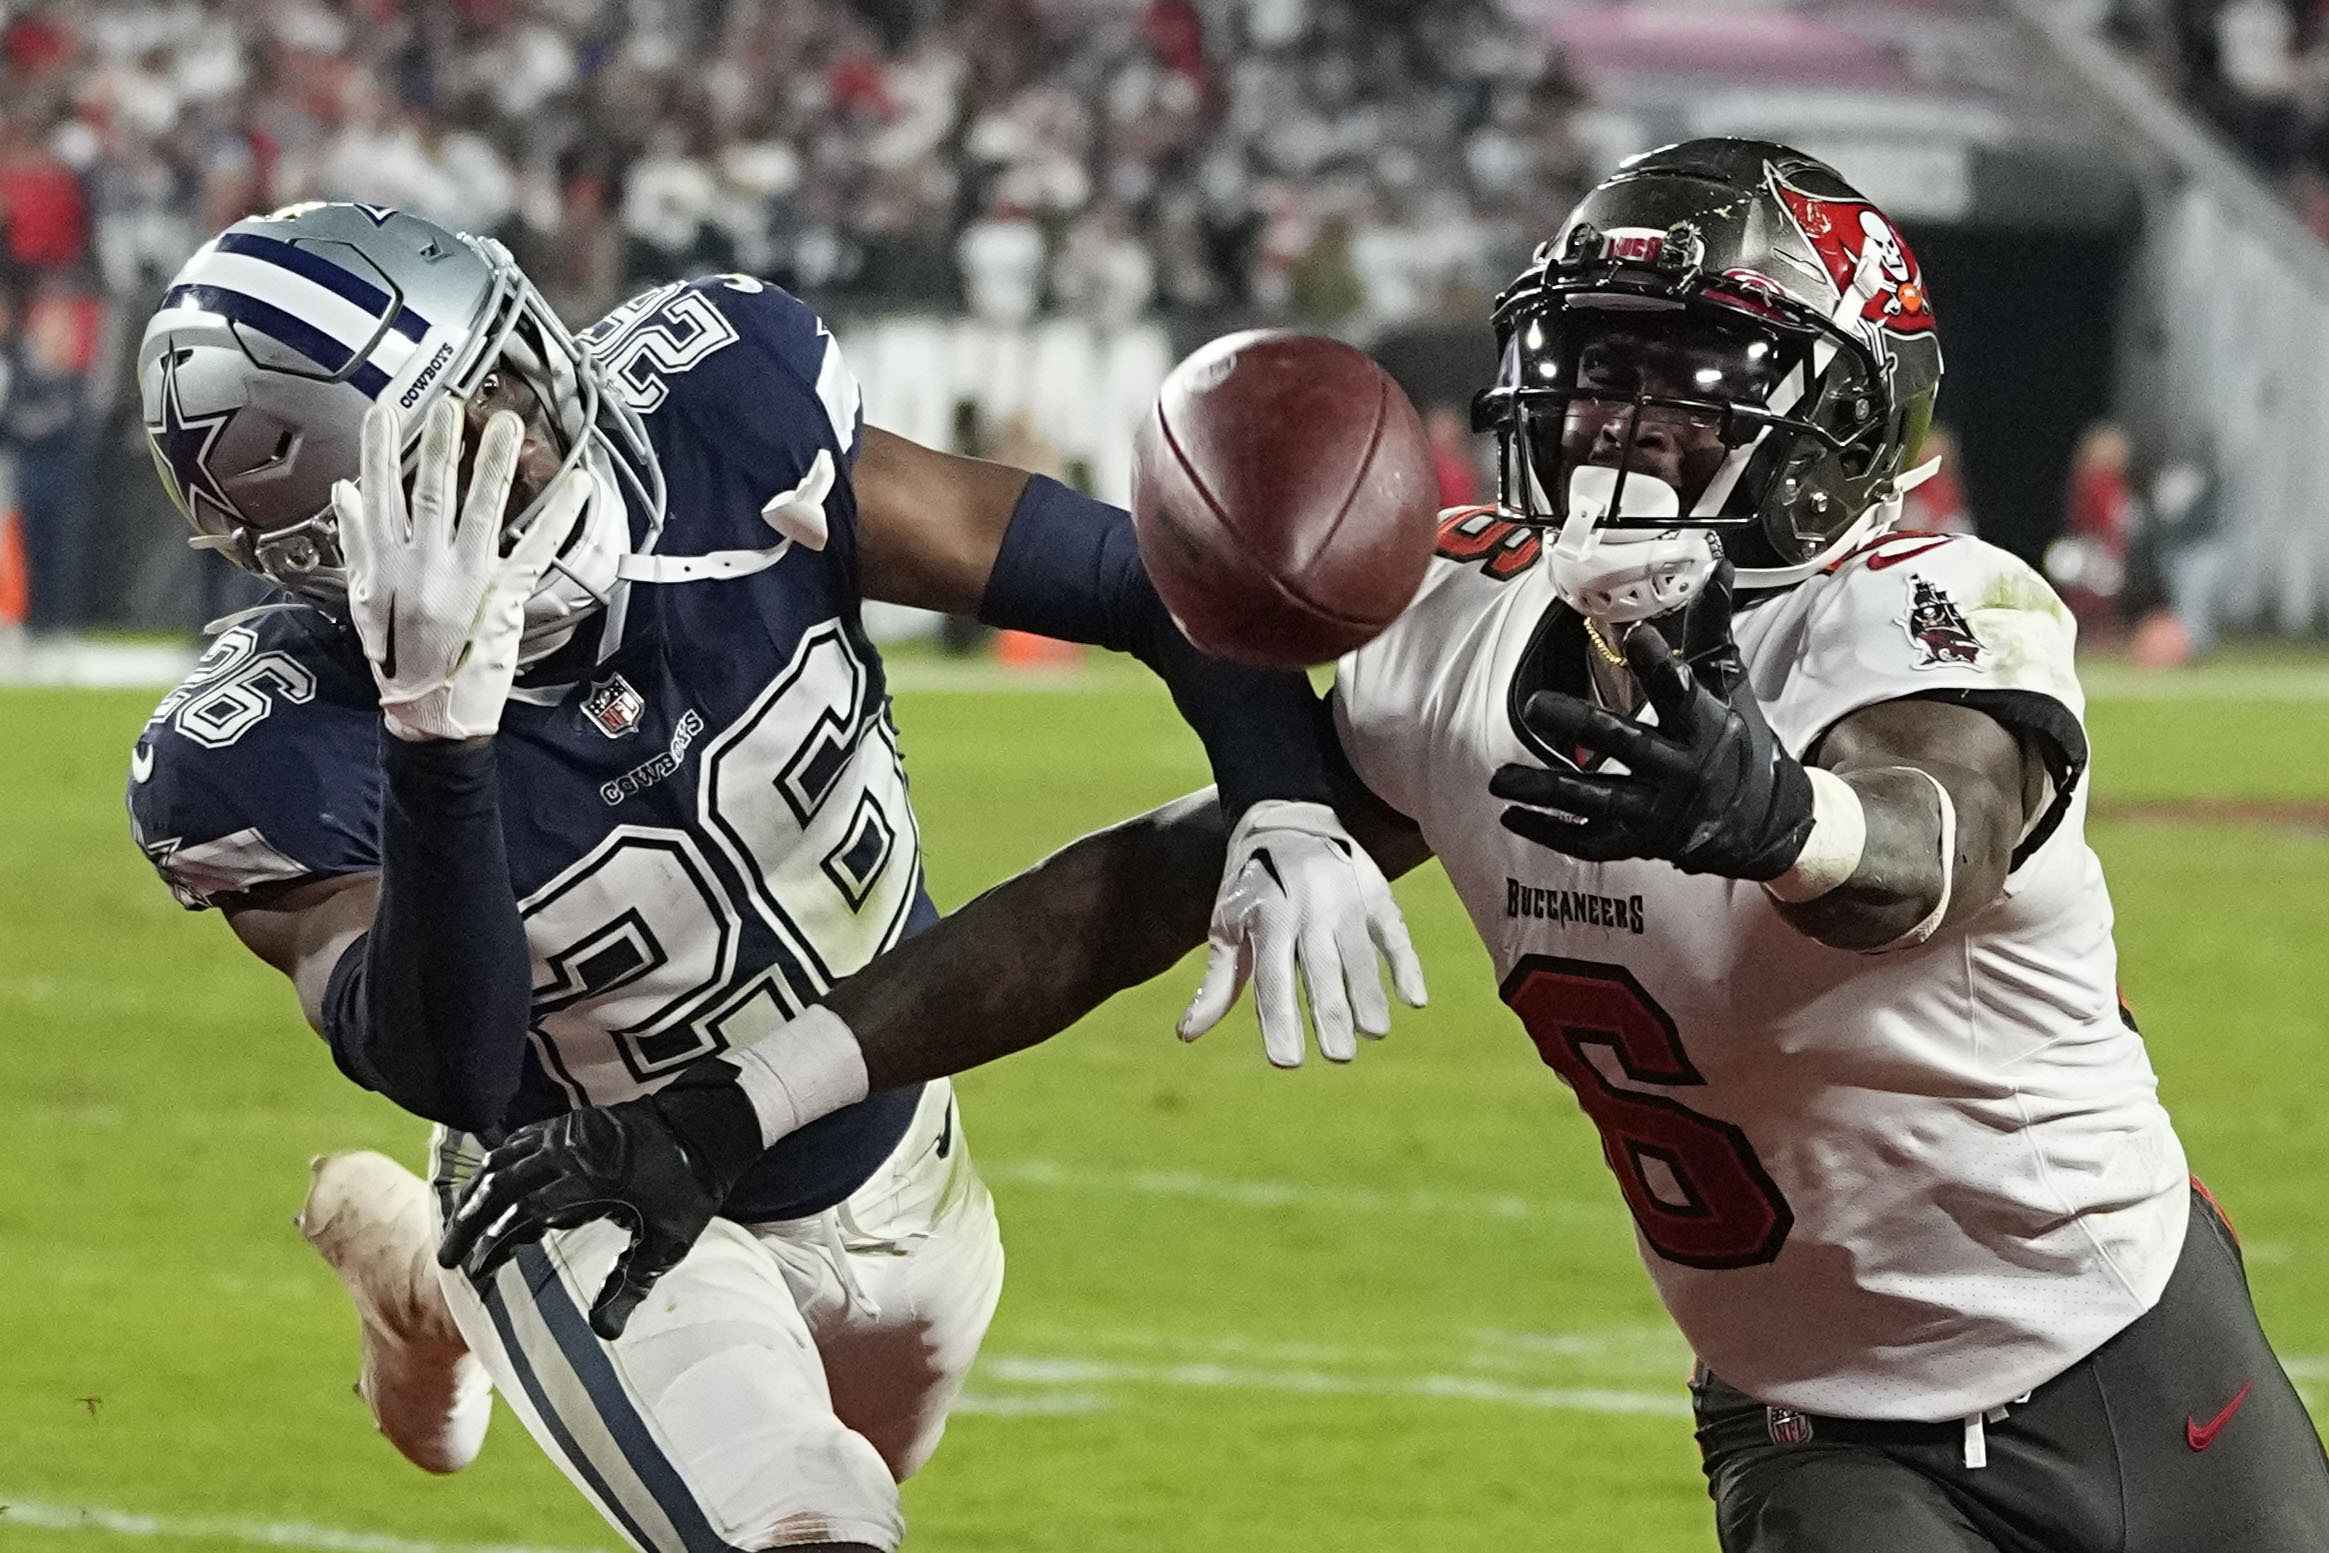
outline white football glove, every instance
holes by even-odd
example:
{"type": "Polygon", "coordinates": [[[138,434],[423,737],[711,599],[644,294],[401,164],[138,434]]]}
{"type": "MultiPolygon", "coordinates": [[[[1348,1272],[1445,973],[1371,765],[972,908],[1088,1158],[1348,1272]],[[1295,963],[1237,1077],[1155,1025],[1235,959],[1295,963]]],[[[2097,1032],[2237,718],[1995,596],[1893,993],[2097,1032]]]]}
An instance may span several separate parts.
{"type": "Polygon", "coordinates": [[[1296,969],[1307,992],[1320,1051],[1329,1061],[1348,1062],[1357,1054],[1353,1029],[1378,1039],[1389,1030],[1390,1009],[1373,962],[1379,951],[1402,1001],[1417,1008],[1427,1001],[1422,969],[1387,881],[1369,854],[1350,837],[1330,807],[1315,803],[1269,800],[1249,808],[1231,835],[1224,877],[1211,922],[1207,968],[1202,984],[1177,1027],[1182,1040],[1194,1040],[1214,1026],[1233,1005],[1250,976],[1268,1061],[1287,1069],[1302,1064],[1306,1048],[1296,969]]]}
{"type": "Polygon", "coordinates": [[[408,505],[402,474],[402,420],[394,405],[378,402],[363,421],[361,484],[337,481],[332,496],[347,579],[350,613],[379,686],[382,710],[390,733],[408,740],[477,738],[495,733],[516,672],[526,603],[587,500],[588,483],[578,470],[563,477],[506,559],[500,552],[504,513],[525,433],[518,415],[496,412],[483,432],[466,496],[458,491],[465,414],[460,404],[443,399],[429,411],[408,505]]]}

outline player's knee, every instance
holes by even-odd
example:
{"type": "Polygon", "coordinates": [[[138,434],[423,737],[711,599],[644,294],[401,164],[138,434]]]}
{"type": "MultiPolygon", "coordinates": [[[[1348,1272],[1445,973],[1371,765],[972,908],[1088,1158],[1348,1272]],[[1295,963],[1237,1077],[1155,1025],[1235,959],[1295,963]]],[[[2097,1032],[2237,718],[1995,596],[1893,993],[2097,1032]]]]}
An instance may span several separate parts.
{"type": "Polygon", "coordinates": [[[693,1365],[669,1383],[654,1410],[702,1505],[739,1548],[842,1547],[894,1548],[904,1535],[897,1484],[879,1450],[833,1415],[821,1391],[803,1386],[799,1358],[764,1347],[734,1348],[693,1365]]]}

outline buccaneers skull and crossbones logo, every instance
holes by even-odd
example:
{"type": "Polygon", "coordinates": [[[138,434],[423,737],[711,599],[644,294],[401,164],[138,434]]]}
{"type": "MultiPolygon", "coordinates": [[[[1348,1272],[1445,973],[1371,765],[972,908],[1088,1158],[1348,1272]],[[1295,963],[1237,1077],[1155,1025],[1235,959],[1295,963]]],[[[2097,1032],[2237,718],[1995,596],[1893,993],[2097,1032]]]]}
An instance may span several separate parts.
{"type": "Polygon", "coordinates": [[[1773,170],[1770,185],[1821,262],[1841,296],[1833,321],[1903,335],[1930,333],[1935,326],[1919,265],[1903,239],[1885,216],[1865,201],[1813,195],[1785,181],[1773,170]]]}

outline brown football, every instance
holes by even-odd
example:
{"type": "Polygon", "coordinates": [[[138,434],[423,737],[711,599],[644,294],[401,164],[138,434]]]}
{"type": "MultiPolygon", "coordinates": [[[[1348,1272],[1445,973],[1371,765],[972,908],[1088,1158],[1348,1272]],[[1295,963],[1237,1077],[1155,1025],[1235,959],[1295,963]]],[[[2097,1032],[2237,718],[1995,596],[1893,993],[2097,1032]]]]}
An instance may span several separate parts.
{"type": "Polygon", "coordinates": [[[1135,438],[1132,511],[1142,559],[1161,597],[1192,642],[1206,651],[1272,667],[1305,667],[1329,662],[1380,634],[1414,598],[1432,553],[1436,535],[1437,481],[1421,419],[1401,389],[1366,354],[1330,338],[1252,331],[1225,337],[1200,349],[1171,372],[1135,438]]]}

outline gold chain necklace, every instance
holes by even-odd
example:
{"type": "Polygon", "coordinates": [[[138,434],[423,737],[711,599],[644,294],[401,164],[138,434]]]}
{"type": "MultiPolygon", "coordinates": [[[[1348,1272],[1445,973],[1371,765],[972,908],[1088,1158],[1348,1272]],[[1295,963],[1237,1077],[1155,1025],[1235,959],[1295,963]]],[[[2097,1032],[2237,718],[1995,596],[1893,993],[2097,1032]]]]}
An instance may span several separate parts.
{"type": "Polygon", "coordinates": [[[1597,621],[1586,615],[1584,621],[1589,641],[1604,662],[1616,668],[1627,668],[1628,661],[1624,653],[1610,643],[1603,634],[1597,621]]]}

